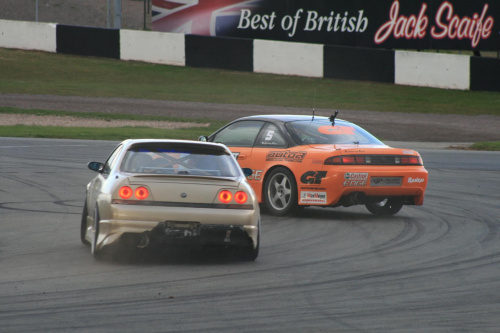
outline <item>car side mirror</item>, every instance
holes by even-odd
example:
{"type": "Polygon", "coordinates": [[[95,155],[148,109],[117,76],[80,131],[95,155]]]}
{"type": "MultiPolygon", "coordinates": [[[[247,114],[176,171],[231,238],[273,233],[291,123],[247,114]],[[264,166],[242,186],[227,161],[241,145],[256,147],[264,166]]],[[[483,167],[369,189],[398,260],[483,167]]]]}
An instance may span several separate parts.
{"type": "Polygon", "coordinates": [[[208,136],[200,136],[198,139],[198,141],[207,142],[208,140],[208,136]]]}
{"type": "Polygon", "coordinates": [[[98,162],[89,162],[88,165],[87,165],[90,170],[98,172],[102,172],[104,165],[102,163],[98,162]]]}
{"type": "Polygon", "coordinates": [[[245,177],[248,177],[252,175],[253,171],[251,168],[242,168],[243,174],[244,172],[245,177]]]}

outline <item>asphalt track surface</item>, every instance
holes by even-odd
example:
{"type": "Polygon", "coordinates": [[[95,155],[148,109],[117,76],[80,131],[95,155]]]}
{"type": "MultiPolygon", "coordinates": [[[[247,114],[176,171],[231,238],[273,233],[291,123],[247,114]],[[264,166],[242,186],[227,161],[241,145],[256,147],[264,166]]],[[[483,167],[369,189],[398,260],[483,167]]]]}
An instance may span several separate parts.
{"type": "Polygon", "coordinates": [[[500,203],[500,153],[420,148],[430,179],[424,206],[405,206],[400,213],[390,218],[375,218],[362,206],[331,209],[306,209],[301,216],[278,218],[263,212],[261,250],[256,262],[235,261],[224,253],[148,253],[111,261],[95,261],[79,238],[79,226],[86,184],[95,174],[85,167],[89,160],[104,161],[116,142],[100,141],[0,138],[0,218],[2,230],[0,237],[0,332],[108,332],[168,332],[173,331],[238,332],[497,332],[500,325],[500,203]]]}

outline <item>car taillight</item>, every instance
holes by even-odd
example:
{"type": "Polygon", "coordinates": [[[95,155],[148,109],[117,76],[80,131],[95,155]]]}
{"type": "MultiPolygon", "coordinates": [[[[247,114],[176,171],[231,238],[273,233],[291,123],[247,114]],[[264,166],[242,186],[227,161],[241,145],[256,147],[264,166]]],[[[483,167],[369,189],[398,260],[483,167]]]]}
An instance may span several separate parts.
{"type": "Polygon", "coordinates": [[[128,186],[124,186],[119,189],[119,195],[121,198],[126,200],[131,198],[133,193],[132,189],[128,186]]]}
{"type": "Polygon", "coordinates": [[[225,203],[229,203],[232,199],[232,193],[230,191],[226,190],[222,191],[221,191],[218,196],[220,202],[225,203]]]}
{"type": "Polygon", "coordinates": [[[147,188],[143,187],[138,187],[135,191],[134,193],[136,198],[140,200],[144,200],[149,196],[149,192],[147,188]]]}
{"type": "Polygon", "coordinates": [[[246,193],[242,191],[237,191],[235,195],[235,201],[239,204],[243,204],[247,202],[248,197],[246,193]]]}
{"type": "Polygon", "coordinates": [[[246,192],[242,191],[238,191],[234,193],[228,190],[222,190],[218,195],[218,199],[221,203],[225,204],[229,204],[233,201],[233,197],[236,203],[241,205],[245,204],[248,200],[248,195],[246,192]]]}
{"type": "Polygon", "coordinates": [[[404,156],[400,158],[400,163],[406,165],[420,165],[422,164],[421,159],[419,156],[404,156]]]}
{"type": "Polygon", "coordinates": [[[396,155],[345,155],[343,156],[333,156],[325,159],[324,164],[327,165],[423,165],[422,161],[420,156],[396,155]]]}
{"type": "Polygon", "coordinates": [[[145,187],[141,186],[137,188],[134,191],[131,187],[127,186],[123,186],[118,190],[118,194],[121,199],[128,200],[135,196],[136,199],[140,200],[144,200],[148,198],[149,196],[149,190],[145,187]]]}

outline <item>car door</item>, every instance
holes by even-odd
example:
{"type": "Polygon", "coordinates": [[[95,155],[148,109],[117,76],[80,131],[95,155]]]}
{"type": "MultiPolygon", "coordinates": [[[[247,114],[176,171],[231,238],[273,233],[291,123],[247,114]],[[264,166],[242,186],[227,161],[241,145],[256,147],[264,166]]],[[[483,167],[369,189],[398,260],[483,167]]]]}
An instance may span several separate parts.
{"type": "Polygon", "coordinates": [[[264,125],[264,121],[247,120],[249,121],[242,121],[236,122],[224,128],[216,134],[212,140],[214,142],[225,144],[231,151],[233,155],[237,160],[242,168],[247,167],[251,168],[252,160],[252,150],[256,139],[264,125]]]}
{"type": "Polygon", "coordinates": [[[248,180],[254,189],[259,200],[261,202],[263,185],[265,176],[270,168],[274,166],[276,163],[272,157],[273,155],[281,155],[286,149],[288,145],[282,133],[278,127],[271,123],[265,123],[255,141],[252,153],[251,160],[246,165],[246,167],[251,167],[253,171],[252,175],[248,177],[248,180]]]}
{"type": "Polygon", "coordinates": [[[123,145],[118,145],[108,158],[103,167],[102,171],[90,182],[88,190],[88,209],[89,215],[93,215],[97,199],[101,193],[104,182],[108,179],[109,175],[114,168],[116,168],[116,164],[121,151],[122,151],[123,145]]]}

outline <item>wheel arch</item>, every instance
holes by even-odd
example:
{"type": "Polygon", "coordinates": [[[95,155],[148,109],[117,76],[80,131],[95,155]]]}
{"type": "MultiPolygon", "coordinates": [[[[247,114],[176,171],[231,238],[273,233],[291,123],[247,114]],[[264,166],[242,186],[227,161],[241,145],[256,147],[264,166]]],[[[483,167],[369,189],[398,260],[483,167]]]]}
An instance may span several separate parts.
{"type": "Polygon", "coordinates": [[[266,171],[266,172],[262,180],[261,190],[262,196],[263,199],[264,197],[265,185],[272,171],[278,168],[284,168],[286,169],[293,174],[296,186],[297,186],[297,193],[298,191],[298,184],[297,177],[295,173],[292,169],[285,165],[280,164],[278,165],[274,165],[266,171]]]}

